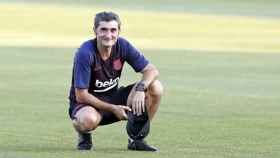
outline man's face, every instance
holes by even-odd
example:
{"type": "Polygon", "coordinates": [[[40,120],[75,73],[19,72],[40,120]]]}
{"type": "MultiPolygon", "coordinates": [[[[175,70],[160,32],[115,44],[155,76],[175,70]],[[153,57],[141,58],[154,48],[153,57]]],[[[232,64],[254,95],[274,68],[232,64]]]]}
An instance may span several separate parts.
{"type": "Polygon", "coordinates": [[[114,21],[105,22],[107,21],[102,21],[100,22],[98,27],[96,29],[95,27],[95,32],[97,40],[98,43],[102,45],[100,46],[107,47],[112,47],[116,42],[119,35],[118,22],[113,20],[114,21]]]}

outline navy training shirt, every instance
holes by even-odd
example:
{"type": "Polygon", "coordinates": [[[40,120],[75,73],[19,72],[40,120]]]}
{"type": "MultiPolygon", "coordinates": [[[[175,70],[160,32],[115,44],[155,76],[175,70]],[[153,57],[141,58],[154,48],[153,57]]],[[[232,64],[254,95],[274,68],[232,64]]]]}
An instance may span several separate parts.
{"type": "Polygon", "coordinates": [[[102,60],[98,52],[96,39],[89,40],[83,43],[77,51],[75,55],[72,76],[72,81],[69,98],[71,102],[72,101],[76,102],[75,95],[75,88],[83,89],[87,89],[90,94],[96,95],[101,95],[108,92],[111,92],[117,89],[124,63],[126,62],[136,71],[134,72],[139,72],[149,63],[147,59],[124,38],[119,37],[115,43],[112,48],[111,55],[107,60],[102,60]]]}

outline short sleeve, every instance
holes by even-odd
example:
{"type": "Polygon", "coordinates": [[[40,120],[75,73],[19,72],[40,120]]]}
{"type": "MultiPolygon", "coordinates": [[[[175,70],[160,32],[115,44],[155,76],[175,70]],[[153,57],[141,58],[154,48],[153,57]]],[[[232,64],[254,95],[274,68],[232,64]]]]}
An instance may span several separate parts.
{"type": "Polygon", "coordinates": [[[74,87],[77,88],[83,89],[87,89],[89,88],[91,72],[91,65],[92,57],[89,51],[84,50],[80,49],[79,49],[76,54],[75,56],[74,63],[74,87]]]}
{"type": "Polygon", "coordinates": [[[127,61],[129,65],[131,65],[133,69],[137,72],[138,72],[142,71],[149,62],[144,56],[144,55],[135,48],[128,42],[126,44],[125,55],[126,53],[126,61],[127,61]]]}

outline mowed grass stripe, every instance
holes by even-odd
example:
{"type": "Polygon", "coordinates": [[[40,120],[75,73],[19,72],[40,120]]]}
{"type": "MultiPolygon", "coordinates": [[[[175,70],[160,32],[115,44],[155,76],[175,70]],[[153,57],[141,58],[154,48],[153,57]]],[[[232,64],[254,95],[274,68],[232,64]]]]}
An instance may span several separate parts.
{"type": "MultiPolygon", "coordinates": [[[[230,52],[241,51],[243,52],[280,53],[280,29],[280,19],[247,17],[243,16],[225,16],[203,15],[190,13],[144,12],[140,11],[114,10],[120,13],[123,23],[123,30],[120,34],[130,39],[139,47],[146,49],[151,49],[190,50],[201,50],[230,52]]],[[[70,6],[64,7],[52,5],[33,5],[1,4],[0,9],[4,12],[0,15],[1,25],[0,35],[4,38],[0,38],[0,45],[5,46],[32,46],[69,47],[77,47],[80,42],[93,36],[92,27],[92,20],[94,13],[107,9],[103,8],[88,7],[76,8],[70,6]]]]}

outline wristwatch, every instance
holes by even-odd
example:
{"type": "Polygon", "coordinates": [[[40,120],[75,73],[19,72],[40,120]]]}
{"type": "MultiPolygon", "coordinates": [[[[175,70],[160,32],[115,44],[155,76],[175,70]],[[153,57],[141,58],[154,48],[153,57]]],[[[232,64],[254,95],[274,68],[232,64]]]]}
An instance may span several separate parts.
{"type": "Polygon", "coordinates": [[[146,92],[148,90],[145,88],[145,84],[142,82],[140,82],[136,85],[135,90],[136,91],[146,92]]]}

